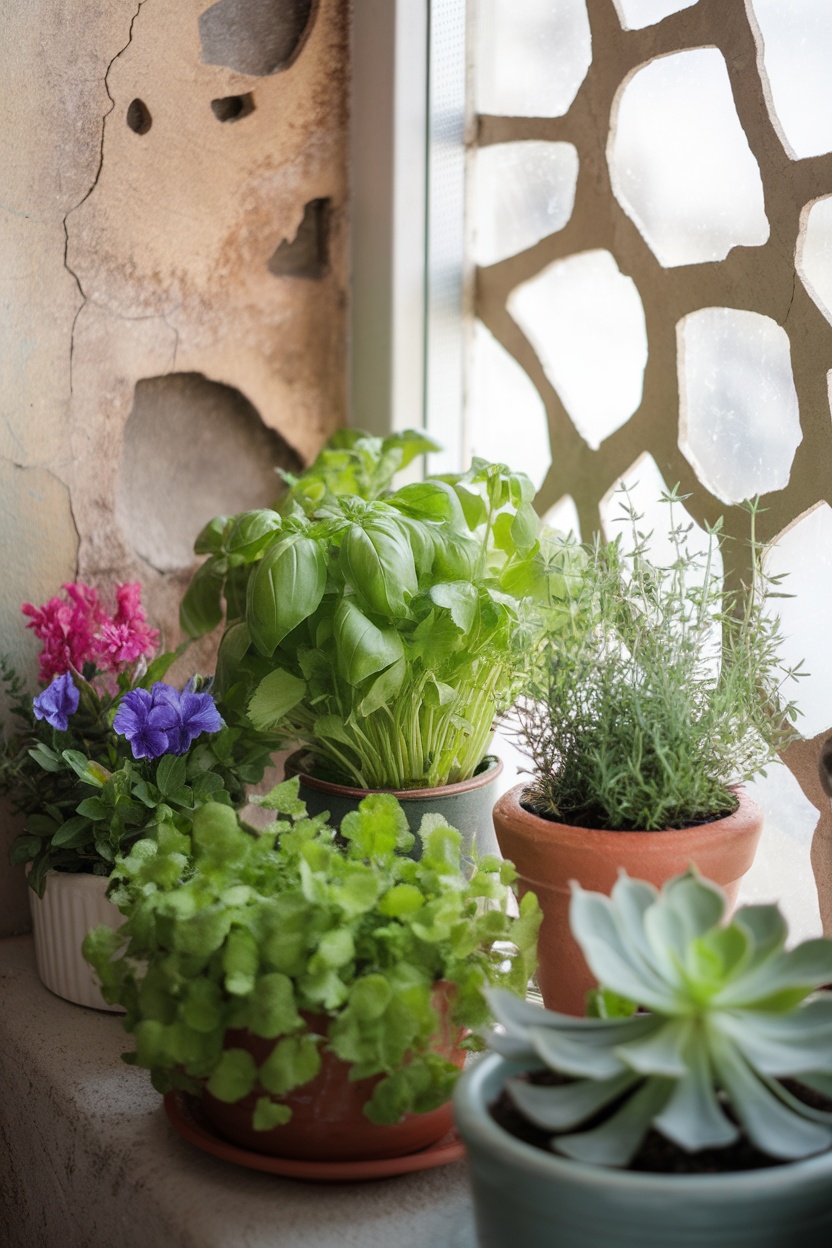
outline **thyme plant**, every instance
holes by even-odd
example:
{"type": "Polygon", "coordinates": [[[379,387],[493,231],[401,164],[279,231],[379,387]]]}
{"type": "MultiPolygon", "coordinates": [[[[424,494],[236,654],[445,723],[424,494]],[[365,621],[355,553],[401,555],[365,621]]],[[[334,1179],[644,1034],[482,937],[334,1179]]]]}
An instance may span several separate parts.
{"type": "Polygon", "coordinates": [[[800,672],[781,663],[779,622],[769,603],[779,592],[776,580],[766,575],[756,534],[757,503],[749,504],[753,581],[736,594],[725,590],[715,565],[722,521],[708,530],[705,551],[693,549],[688,526],[676,517],[683,498],[675,489],[662,497],[669,509],[673,558],[667,567],[655,563],[628,498],[623,506],[632,537],[627,550],[620,538],[588,544],[554,543],[549,553],[547,621],[512,723],[520,747],[531,761],[532,776],[525,802],[538,815],[577,825],[612,830],[651,830],[678,828],[724,816],[737,806],[732,787],[758,773],[795,735],[796,705],[784,697],[784,686],[800,672]]]}

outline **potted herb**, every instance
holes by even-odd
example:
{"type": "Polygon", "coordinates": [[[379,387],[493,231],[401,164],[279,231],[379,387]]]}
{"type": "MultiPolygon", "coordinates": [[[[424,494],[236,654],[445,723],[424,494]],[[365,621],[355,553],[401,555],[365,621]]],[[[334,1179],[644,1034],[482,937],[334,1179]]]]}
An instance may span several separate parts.
{"type": "Polygon", "coordinates": [[[621,876],[609,898],[574,886],[572,928],[595,975],[625,1016],[581,1019],[549,1012],[495,991],[487,995],[504,1030],[488,1039],[494,1052],[463,1077],[456,1091],[456,1118],[469,1153],[481,1248],[507,1248],[521,1239],[526,1248],[608,1248],[609,1244],[687,1245],[691,1248],[780,1248],[787,1243],[821,1248],[832,1235],[832,995],[809,993],[832,978],[832,941],[819,939],[785,951],[786,927],[777,906],[743,906],[726,925],[724,894],[709,882],[691,872],[666,883],[660,893],[645,882],[621,876]],[[641,1004],[648,1012],[622,1011],[622,997],[641,1004]]]}
{"type": "Polygon", "coordinates": [[[494,819],[501,850],[516,863],[522,885],[536,890],[544,913],[539,980],[547,1006],[579,1014],[593,980],[568,928],[569,880],[609,893],[620,868],[658,884],[694,864],[735,898],[741,877],[751,864],[762,825],[761,811],[737,786],[759,772],[794,735],[795,706],[782,698],[783,685],[793,674],[779,663],[779,624],[767,601],[775,590],[764,574],[754,531],[756,506],[751,505],[751,551],[755,575],[744,596],[725,591],[714,565],[720,525],[709,532],[705,551],[696,552],[689,543],[689,529],[675,520],[679,498],[675,491],[667,496],[674,557],[666,568],[651,559],[631,508],[626,512],[632,534],[629,551],[620,540],[554,547],[551,558],[549,616],[514,718],[517,740],[531,762],[531,780],[513,789],[496,804],[494,819]]]}
{"type": "Polygon", "coordinates": [[[146,665],[156,648],[159,633],[147,626],[137,585],[117,586],[115,613],[107,612],[94,588],[73,583],[41,608],[23,605],[42,644],[38,670],[45,687],[33,700],[7,663],[0,670],[14,721],[0,748],[0,789],[11,796],[13,808],[26,816],[24,829],[11,846],[11,862],[27,866],[39,973],[46,986],[66,999],[106,1009],[79,951],[84,934],[98,921],[119,922],[121,918],[105,897],[116,854],[152,832],[160,817],[170,816],[186,827],[194,809],[208,799],[243,805],[247,784],[260,780],[274,746],[272,737],[222,723],[207,683],[195,677],[182,693],[161,679],[177,655],[165,653],[146,665]]]}
{"type": "Polygon", "coordinates": [[[368,791],[393,790],[413,812],[412,826],[417,829],[423,809],[441,810],[468,835],[479,825],[486,849],[491,838],[488,788],[501,764],[487,758],[494,718],[513,701],[522,659],[526,605],[539,577],[538,523],[530,502],[534,489],[526,477],[478,460],[467,474],[408,485],[379,499],[329,492],[311,512],[294,502],[293,489],[278,511],[252,512],[211,523],[197,540],[196,551],[209,554],[183,599],[182,626],[194,636],[216,625],[225,599],[226,628],[219,648],[217,683],[224,704],[248,715],[254,726],[303,747],[295,766],[303,775],[304,795],[311,809],[331,811],[337,822],[368,791]],[[480,798],[477,811],[465,809],[472,796],[480,798]]]}
{"type": "Polygon", "coordinates": [[[127,918],[119,932],[101,928],[89,935],[84,949],[102,981],[105,997],[126,1009],[125,1028],[135,1036],[136,1051],[127,1058],[150,1070],[158,1090],[184,1089],[201,1096],[203,1108],[219,1133],[244,1147],[281,1156],[335,1160],[379,1157],[416,1150],[444,1134],[450,1126],[448,1099],[461,1059],[455,1044],[461,1030],[482,1025],[488,1015],[481,988],[497,984],[522,993],[533,965],[538,916],[534,897],[524,898],[518,919],[509,916],[513,868],[495,858],[481,860],[468,879],[460,869],[460,835],[436,815],[424,816],[421,861],[405,857],[414,840],[398,802],[389,793],[369,796],[341,822],[342,848],[321,817],[309,820],[294,777],[259,802],[283,816],[257,836],[246,830],[229,807],[207,804],[194,815],[192,841],[167,827],[152,841],[139,841],[119,864],[113,898],[127,918]]]}

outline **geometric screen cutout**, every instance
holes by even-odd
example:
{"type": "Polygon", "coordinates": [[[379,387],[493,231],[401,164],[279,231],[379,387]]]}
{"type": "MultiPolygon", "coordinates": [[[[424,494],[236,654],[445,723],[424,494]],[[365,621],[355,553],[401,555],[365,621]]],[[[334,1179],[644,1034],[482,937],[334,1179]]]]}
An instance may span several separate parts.
{"type": "Polygon", "coordinates": [[[658,58],[635,71],[619,90],[607,153],[615,195],[663,266],[668,267],[722,260],[734,246],[762,246],[769,236],[760,172],[736,113],[724,58],[716,48],[699,48],[658,58]]]}
{"type": "Polygon", "coordinates": [[[780,616],[782,631],[785,639],[779,654],[791,668],[803,660],[807,676],[796,683],[787,683],[784,692],[788,699],[795,699],[802,712],[796,726],[804,737],[812,737],[832,727],[832,665],[829,658],[830,621],[832,617],[832,510],[826,502],[817,505],[785,530],[766,551],[765,568],[772,575],[787,574],[778,590],[790,596],[774,599],[770,605],[772,613],[780,616]]]}
{"type": "Polygon", "coordinates": [[[789,337],[773,319],[747,310],[713,307],[700,309],[681,319],[677,328],[680,405],[680,448],[708,489],[722,501],[733,503],[784,488],[788,484],[792,461],[802,438],[797,398],[791,366],[789,337]]]}
{"type": "Polygon", "coordinates": [[[827,318],[832,322],[832,196],[826,196],[815,201],[803,210],[795,266],[807,291],[827,318]]]}
{"type": "Polygon", "coordinates": [[[474,54],[476,69],[476,111],[482,114],[542,117],[560,116],[568,110],[585,76],[591,60],[591,36],[585,0],[503,0],[479,0],[477,6],[477,42],[474,54]]]}
{"type": "Polygon", "coordinates": [[[828,0],[748,0],[762,37],[762,70],[768,81],[771,98],[772,123],[778,131],[789,156],[798,160],[832,151],[832,8],[828,0]]]}
{"type": "Polygon", "coordinates": [[[573,209],[578,171],[578,156],[574,145],[564,142],[527,141],[491,145],[479,148],[474,155],[475,189],[473,197],[474,237],[474,260],[481,266],[489,265],[522,251],[566,225],[573,209]]]}
{"type": "Polygon", "coordinates": [[[622,25],[625,30],[640,29],[659,22],[669,15],[692,6],[698,0],[613,0],[622,25]]]}
{"type": "Polygon", "coordinates": [[[526,372],[498,341],[480,320],[474,326],[469,396],[468,400],[471,419],[471,454],[498,462],[507,462],[513,470],[527,473],[538,490],[552,464],[546,413],[542,398],[526,372]]]}
{"type": "Polygon", "coordinates": [[[621,273],[611,253],[598,249],[555,261],[513,290],[507,301],[508,311],[527,336],[578,432],[593,450],[626,422],[641,404],[647,343],[643,305],[634,281],[621,273]]]}

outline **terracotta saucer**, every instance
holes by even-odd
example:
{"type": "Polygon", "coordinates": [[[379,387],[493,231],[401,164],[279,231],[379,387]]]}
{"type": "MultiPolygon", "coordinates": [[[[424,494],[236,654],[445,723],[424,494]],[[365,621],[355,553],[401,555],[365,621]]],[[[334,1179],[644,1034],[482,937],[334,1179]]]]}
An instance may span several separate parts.
{"type": "Polygon", "coordinates": [[[200,1115],[198,1099],[179,1092],[168,1092],[164,1098],[165,1112],[174,1129],[190,1143],[223,1160],[249,1168],[286,1177],[323,1182],[356,1181],[390,1177],[445,1165],[466,1157],[465,1147],[454,1130],[436,1143],[416,1153],[394,1158],[349,1162],[319,1162],[283,1158],[256,1153],[226,1142],[207,1128],[200,1115]]]}

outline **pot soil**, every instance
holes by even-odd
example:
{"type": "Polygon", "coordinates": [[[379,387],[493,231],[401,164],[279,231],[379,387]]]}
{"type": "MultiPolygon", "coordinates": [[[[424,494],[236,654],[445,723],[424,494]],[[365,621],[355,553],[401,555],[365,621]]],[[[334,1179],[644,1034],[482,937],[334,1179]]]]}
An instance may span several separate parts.
{"type": "Polygon", "coordinates": [[[545,1006],[563,1013],[584,1015],[586,994],[596,983],[569,928],[570,881],[576,880],[583,888],[609,894],[622,868],[630,875],[658,886],[695,864],[700,873],[723,888],[731,905],[736,901],[740,881],[751,865],[762,828],[762,810],[740,791],[738,810],[721,819],[680,830],[621,832],[584,828],[548,820],[526,810],[521,803],[525,788],[521,783],[500,798],[494,809],[494,822],[500,850],[517,868],[521,895],[530,890],[537,895],[544,916],[540,931],[538,980],[545,1006]]]}
{"type": "Polygon", "coordinates": [[[313,774],[312,755],[299,749],[286,760],[285,777],[299,776],[300,781],[299,797],[304,801],[311,817],[329,811],[331,826],[339,828],[344,815],[357,809],[359,802],[370,793],[382,791],[391,792],[399,801],[407,818],[410,829],[417,839],[412,856],[418,857],[418,832],[424,813],[441,813],[450,825],[461,832],[463,839],[463,854],[468,854],[474,844],[480,854],[498,853],[491,816],[494,799],[494,786],[503,769],[502,761],[491,755],[486,756],[476,774],[468,780],[433,788],[396,790],[366,790],[324,780],[313,774]]]}
{"type": "Polygon", "coordinates": [[[787,1248],[827,1248],[832,1239],[832,1150],[808,1159],[760,1169],[717,1173],[683,1174],[612,1170],[576,1162],[517,1139],[494,1120],[488,1107],[499,1099],[507,1077],[522,1073],[522,1067],[490,1054],[459,1079],[454,1098],[457,1125],[468,1152],[480,1248],[611,1248],[787,1248]]]}

